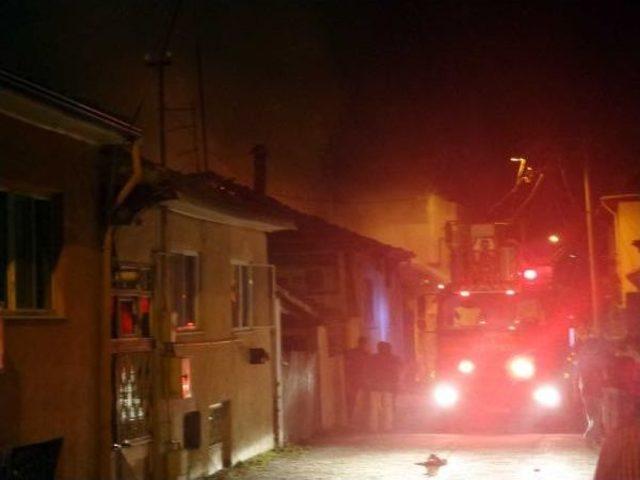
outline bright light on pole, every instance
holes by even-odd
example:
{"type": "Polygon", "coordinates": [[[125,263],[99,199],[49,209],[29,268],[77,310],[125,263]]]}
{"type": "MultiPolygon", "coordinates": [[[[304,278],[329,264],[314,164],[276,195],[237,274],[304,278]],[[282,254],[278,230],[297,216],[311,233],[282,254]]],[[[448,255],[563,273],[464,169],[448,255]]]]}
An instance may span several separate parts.
{"type": "Polygon", "coordinates": [[[475,365],[471,360],[467,359],[464,359],[459,362],[458,366],[458,370],[462,373],[467,375],[472,373],[475,369],[475,365]]]}

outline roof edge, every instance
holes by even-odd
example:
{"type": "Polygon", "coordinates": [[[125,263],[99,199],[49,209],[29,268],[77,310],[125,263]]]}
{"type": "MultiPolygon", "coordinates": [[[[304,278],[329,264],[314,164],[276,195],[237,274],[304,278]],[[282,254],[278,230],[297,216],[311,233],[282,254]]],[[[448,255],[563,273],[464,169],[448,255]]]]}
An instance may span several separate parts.
{"type": "Polygon", "coordinates": [[[141,137],[142,133],[140,129],[110,114],[53,91],[49,89],[20,77],[4,70],[0,69],[0,84],[4,85],[19,94],[39,101],[85,120],[92,121],[117,132],[124,137],[130,139],[136,139],[141,137]]]}

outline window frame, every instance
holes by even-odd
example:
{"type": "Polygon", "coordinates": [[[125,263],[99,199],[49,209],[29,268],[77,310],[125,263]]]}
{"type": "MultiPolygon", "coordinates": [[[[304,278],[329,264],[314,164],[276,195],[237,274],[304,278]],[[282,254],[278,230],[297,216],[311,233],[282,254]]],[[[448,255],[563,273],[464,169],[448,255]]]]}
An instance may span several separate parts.
{"type": "MultiPolygon", "coordinates": [[[[250,282],[250,295],[247,300],[245,296],[245,286],[242,280],[238,285],[238,297],[236,301],[239,306],[239,317],[243,319],[242,325],[236,325],[236,321],[234,309],[232,307],[231,316],[232,331],[237,331],[250,330],[254,328],[253,293],[253,275],[251,275],[250,282]],[[246,315],[245,305],[249,306],[248,311],[248,315],[246,315]]],[[[253,265],[249,262],[238,261],[232,260],[231,264],[232,268],[232,287],[235,282],[237,272],[241,272],[244,270],[252,273],[252,269],[253,265]]]]}
{"type": "Polygon", "coordinates": [[[33,208],[30,215],[31,228],[36,232],[31,240],[32,256],[31,261],[37,263],[40,256],[48,253],[50,257],[46,259],[45,279],[39,284],[37,267],[32,266],[32,282],[30,295],[33,296],[34,303],[37,303],[38,289],[42,288],[46,289],[44,306],[40,307],[36,305],[19,307],[19,291],[18,268],[16,262],[17,253],[16,248],[17,241],[16,222],[16,197],[21,197],[34,201],[47,202],[49,211],[48,226],[49,248],[55,248],[56,242],[63,240],[57,236],[62,235],[62,223],[58,227],[57,222],[62,222],[62,211],[57,214],[54,209],[58,207],[56,200],[59,193],[46,194],[27,191],[0,188],[0,194],[5,195],[6,203],[0,207],[5,209],[5,222],[0,228],[7,228],[5,251],[0,254],[6,256],[0,262],[0,266],[4,271],[4,290],[2,294],[5,298],[0,300],[4,305],[4,317],[47,317],[58,318],[54,305],[55,293],[54,271],[55,259],[52,251],[47,252],[46,247],[38,244],[37,237],[42,234],[38,230],[44,227],[38,227],[37,216],[37,211],[33,208]]]}
{"type": "Polygon", "coordinates": [[[192,250],[172,250],[166,254],[167,266],[167,282],[165,286],[172,301],[171,308],[173,310],[173,287],[169,281],[173,276],[170,262],[172,257],[187,257],[194,258],[194,284],[193,307],[193,325],[180,325],[176,323],[174,326],[176,333],[188,333],[200,330],[200,313],[199,304],[201,281],[201,255],[198,251],[192,250]]]}
{"type": "Polygon", "coordinates": [[[231,310],[231,327],[233,332],[249,331],[254,329],[266,327],[270,328],[274,326],[272,315],[271,318],[271,323],[267,325],[260,324],[256,325],[255,302],[255,280],[254,271],[257,269],[268,269],[268,292],[269,302],[272,309],[276,296],[275,292],[276,286],[276,270],[275,265],[268,263],[254,263],[249,261],[235,260],[231,260],[232,274],[232,280],[231,287],[233,287],[233,283],[236,273],[236,269],[240,268],[244,268],[251,273],[251,295],[247,302],[243,298],[237,301],[243,300],[242,304],[248,304],[250,310],[249,321],[246,325],[236,326],[233,308],[231,310]]]}

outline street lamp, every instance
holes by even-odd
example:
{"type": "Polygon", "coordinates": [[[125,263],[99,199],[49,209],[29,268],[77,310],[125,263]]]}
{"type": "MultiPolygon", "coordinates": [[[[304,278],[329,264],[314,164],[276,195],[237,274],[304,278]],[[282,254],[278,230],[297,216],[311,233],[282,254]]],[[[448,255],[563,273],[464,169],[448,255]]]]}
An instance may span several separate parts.
{"type": "Polygon", "coordinates": [[[548,241],[553,244],[558,244],[560,241],[560,236],[557,234],[553,233],[548,236],[548,241]]]}

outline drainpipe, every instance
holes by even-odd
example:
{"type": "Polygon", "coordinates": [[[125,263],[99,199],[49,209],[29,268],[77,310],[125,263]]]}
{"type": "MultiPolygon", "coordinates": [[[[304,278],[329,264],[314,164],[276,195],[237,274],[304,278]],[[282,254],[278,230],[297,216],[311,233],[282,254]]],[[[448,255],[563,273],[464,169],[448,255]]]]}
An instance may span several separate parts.
{"type": "MultiPolygon", "coordinates": [[[[273,312],[274,316],[274,353],[273,365],[274,369],[274,380],[275,386],[274,391],[275,399],[274,437],[276,447],[283,447],[285,442],[284,415],[283,381],[282,358],[282,334],[281,317],[282,313],[280,299],[274,294],[273,312]]],[[[272,269],[272,282],[275,282],[275,280],[272,269]]]]}
{"type": "MultiPolygon", "coordinates": [[[[100,357],[99,362],[99,438],[98,442],[99,474],[101,479],[108,480],[112,479],[111,464],[112,430],[111,413],[112,400],[111,357],[110,344],[111,334],[111,271],[113,232],[114,227],[108,217],[106,231],[104,235],[102,249],[102,307],[99,334],[100,357]]],[[[142,179],[142,164],[140,152],[140,141],[136,140],[133,144],[131,150],[132,174],[119,192],[110,211],[114,211],[121,206],[129,195],[142,179]]]]}

